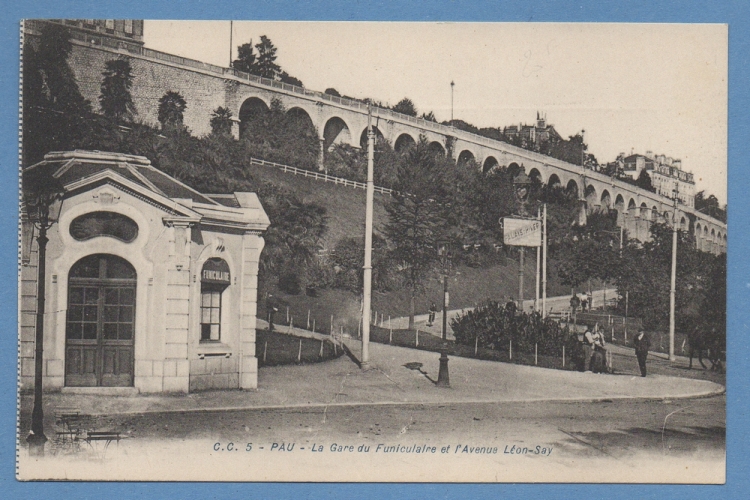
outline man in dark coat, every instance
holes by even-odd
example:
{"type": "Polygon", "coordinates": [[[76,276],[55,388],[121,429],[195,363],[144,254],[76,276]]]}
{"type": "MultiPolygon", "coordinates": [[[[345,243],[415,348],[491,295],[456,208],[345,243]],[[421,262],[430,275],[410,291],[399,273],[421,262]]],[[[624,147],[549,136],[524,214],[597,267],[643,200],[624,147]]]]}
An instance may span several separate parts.
{"type": "Polygon", "coordinates": [[[646,377],[646,360],[650,346],[650,341],[647,334],[641,329],[634,338],[634,345],[636,354],[642,377],[646,377]]]}

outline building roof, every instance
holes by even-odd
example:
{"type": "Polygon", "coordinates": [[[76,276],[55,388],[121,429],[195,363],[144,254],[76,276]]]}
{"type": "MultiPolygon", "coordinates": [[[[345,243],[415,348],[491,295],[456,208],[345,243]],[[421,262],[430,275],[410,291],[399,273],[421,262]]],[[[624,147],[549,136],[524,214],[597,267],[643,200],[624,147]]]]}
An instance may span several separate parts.
{"type": "Polygon", "coordinates": [[[205,195],[152,166],[147,157],[118,153],[94,151],[75,150],[66,152],[52,152],[45,155],[44,160],[25,169],[24,174],[46,170],[47,174],[58,180],[67,191],[78,189],[96,182],[115,182],[127,188],[145,193],[175,215],[198,219],[205,223],[265,230],[270,223],[255,193],[237,193],[225,195],[205,195]]]}
{"type": "Polygon", "coordinates": [[[119,153],[93,151],[76,150],[67,152],[52,152],[47,154],[42,162],[28,167],[28,170],[40,168],[52,168],[54,177],[60,180],[64,186],[95,175],[105,170],[110,169],[129,180],[169,198],[190,199],[197,203],[217,204],[217,202],[179,181],[152,166],[150,161],[146,157],[119,153]]]}

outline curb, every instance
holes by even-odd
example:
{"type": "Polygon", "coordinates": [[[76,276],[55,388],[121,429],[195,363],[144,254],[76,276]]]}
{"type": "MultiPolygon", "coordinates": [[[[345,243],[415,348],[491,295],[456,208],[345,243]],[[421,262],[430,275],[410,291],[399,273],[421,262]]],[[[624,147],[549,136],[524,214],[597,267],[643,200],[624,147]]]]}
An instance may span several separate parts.
{"type": "Polygon", "coordinates": [[[672,400],[700,399],[718,396],[726,393],[726,386],[707,392],[699,392],[674,396],[626,396],[622,395],[585,398],[556,398],[552,399],[540,398],[497,400],[470,400],[430,402],[408,401],[398,401],[327,403],[306,403],[283,405],[268,405],[204,408],[167,409],[136,411],[129,411],[98,413],[86,413],[90,416],[144,415],[159,414],[192,413],[269,410],[298,409],[309,408],[352,407],[373,406],[444,406],[454,404],[466,404],[477,405],[481,404],[526,403],[587,403],[608,402],[628,400],[638,402],[672,400]]]}

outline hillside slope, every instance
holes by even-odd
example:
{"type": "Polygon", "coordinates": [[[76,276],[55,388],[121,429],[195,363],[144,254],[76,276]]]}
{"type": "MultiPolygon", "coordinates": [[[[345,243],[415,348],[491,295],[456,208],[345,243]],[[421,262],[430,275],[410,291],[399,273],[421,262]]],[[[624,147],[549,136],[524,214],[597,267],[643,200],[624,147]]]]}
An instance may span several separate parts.
{"type": "MultiPolygon", "coordinates": [[[[284,172],[276,167],[253,165],[252,174],[258,179],[291,190],[306,202],[313,202],[326,207],[328,219],[328,230],[324,238],[324,248],[331,249],[340,238],[363,235],[365,214],[365,190],[358,189],[284,172]]],[[[492,300],[505,301],[510,296],[518,298],[518,261],[513,259],[507,259],[504,265],[497,265],[486,268],[474,268],[460,266],[452,270],[449,286],[451,308],[471,307],[483,301],[492,300]]],[[[276,292],[276,296],[289,303],[290,315],[296,318],[295,323],[300,327],[300,317],[306,322],[307,310],[318,325],[324,325],[330,329],[330,316],[334,315],[336,325],[349,330],[356,327],[359,305],[359,295],[341,290],[321,290],[317,297],[291,296],[276,292]]],[[[373,293],[373,310],[393,317],[409,315],[409,293],[405,289],[384,293],[373,293]]],[[[442,283],[438,275],[432,275],[425,284],[426,293],[416,301],[417,313],[423,313],[428,310],[430,302],[434,302],[440,307],[442,303],[442,283]]],[[[525,298],[533,298],[535,283],[535,253],[531,250],[527,255],[524,275],[525,289],[525,298]]],[[[385,205],[390,197],[376,193],[374,200],[374,221],[375,231],[381,231],[387,221],[385,205]]],[[[557,284],[551,263],[549,274],[548,296],[567,294],[570,290],[557,284]]],[[[258,314],[266,314],[262,304],[258,314]]]]}

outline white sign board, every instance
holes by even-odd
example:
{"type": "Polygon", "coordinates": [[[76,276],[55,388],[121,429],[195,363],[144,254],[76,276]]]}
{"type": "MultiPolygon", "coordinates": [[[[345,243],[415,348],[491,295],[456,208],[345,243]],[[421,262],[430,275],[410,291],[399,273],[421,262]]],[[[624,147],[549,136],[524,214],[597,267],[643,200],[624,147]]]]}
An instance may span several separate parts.
{"type": "Polygon", "coordinates": [[[506,218],[503,221],[504,244],[511,246],[520,246],[537,247],[541,246],[541,236],[542,224],[540,220],[530,219],[506,218]]]}

